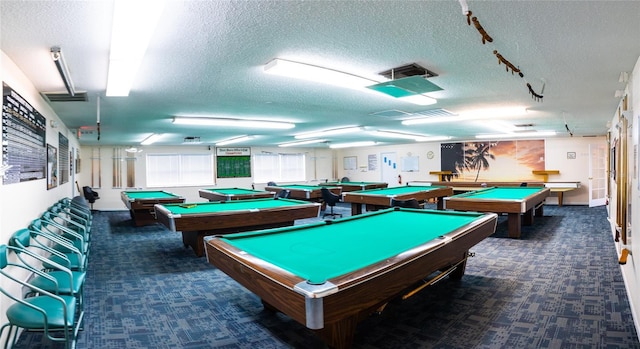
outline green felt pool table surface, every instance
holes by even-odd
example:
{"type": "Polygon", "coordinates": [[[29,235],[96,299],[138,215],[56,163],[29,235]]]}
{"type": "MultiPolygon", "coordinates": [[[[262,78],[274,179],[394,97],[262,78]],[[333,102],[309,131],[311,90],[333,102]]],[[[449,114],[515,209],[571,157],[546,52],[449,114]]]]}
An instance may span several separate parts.
{"type": "Polygon", "coordinates": [[[204,236],[211,235],[218,235],[271,228],[275,228],[293,225],[296,220],[317,217],[320,211],[320,204],[300,200],[277,198],[261,198],[255,199],[206,202],[179,204],[170,204],[156,205],[155,209],[158,222],[166,226],[169,230],[182,233],[184,247],[191,246],[198,257],[204,254],[204,236]]]}
{"type": "Polygon", "coordinates": [[[446,208],[455,210],[485,212],[508,213],[508,231],[509,237],[515,238],[519,238],[521,234],[521,224],[528,225],[533,224],[534,216],[543,217],[544,200],[549,196],[550,189],[542,186],[538,187],[492,187],[468,192],[451,196],[444,199],[446,208]]]}
{"type": "Polygon", "coordinates": [[[287,207],[294,207],[298,205],[308,205],[310,202],[291,199],[251,199],[249,200],[239,200],[224,202],[210,202],[198,203],[176,204],[166,204],[161,206],[169,211],[173,215],[186,215],[203,214],[224,212],[237,211],[257,210],[270,208],[287,207]]]}
{"type": "Polygon", "coordinates": [[[463,276],[469,249],[495,232],[497,217],[496,213],[485,213],[393,208],[325,222],[211,237],[205,242],[208,261],[261,298],[266,309],[277,310],[318,333],[332,348],[349,348],[358,322],[400,295],[409,297],[420,289],[416,284],[425,285],[427,279],[435,280],[434,273],[439,277],[450,276],[457,279],[463,276]]]}
{"type": "Polygon", "coordinates": [[[268,191],[233,187],[235,188],[215,188],[199,189],[199,196],[207,199],[211,201],[244,200],[244,199],[261,198],[274,198],[274,193],[268,191]]]}
{"type": "Polygon", "coordinates": [[[164,191],[124,191],[124,193],[129,199],[134,200],[138,200],[142,199],[145,200],[149,200],[163,198],[175,198],[180,196],[178,195],[164,191]]]}
{"type": "Polygon", "coordinates": [[[425,202],[431,199],[437,199],[437,209],[443,209],[443,202],[442,198],[452,195],[453,191],[450,187],[442,186],[400,186],[396,187],[381,188],[366,190],[354,191],[343,193],[343,201],[351,203],[352,216],[363,213],[362,204],[366,205],[366,211],[374,211],[383,208],[392,207],[392,199],[400,200],[415,199],[419,202],[425,202]]]}
{"type": "Polygon", "coordinates": [[[130,191],[121,191],[121,199],[129,211],[131,216],[133,225],[136,226],[142,226],[151,224],[155,224],[156,220],[155,215],[154,205],[160,203],[182,203],[186,200],[184,197],[162,190],[134,190],[130,191]]]}
{"type": "Polygon", "coordinates": [[[230,244],[244,251],[282,268],[305,279],[320,282],[339,276],[381,261],[428,242],[468,224],[482,215],[477,213],[448,212],[424,210],[419,210],[420,215],[408,210],[393,212],[389,214],[374,214],[364,219],[354,219],[338,224],[327,224],[321,223],[297,229],[286,228],[264,233],[243,233],[228,235],[223,238],[230,244]],[[418,227],[430,227],[422,230],[418,227]]]}
{"type": "Polygon", "coordinates": [[[545,187],[495,187],[491,188],[476,190],[452,196],[458,198],[481,199],[508,200],[522,200],[545,189],[545,187]]]}

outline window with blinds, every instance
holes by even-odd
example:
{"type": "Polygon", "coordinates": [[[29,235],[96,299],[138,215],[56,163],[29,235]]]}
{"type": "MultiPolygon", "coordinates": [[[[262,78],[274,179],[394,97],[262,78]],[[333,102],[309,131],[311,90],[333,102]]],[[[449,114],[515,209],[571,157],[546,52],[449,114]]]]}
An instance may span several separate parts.
{"type": "Polygon", "coordinates": [[[263,153],[265,154],[255,154],[253,157],[254,177],[254,182],[259,183],[265,183],[270,181],[283,182],[306,181],[305,164],[305,154],[301,153],[283,154],[263,153]]]}
{"type": "Polygon", "coordinates": [[[164,187],[187,186],[210,185],[215,184],[213,156],[212,154],[147,154],[146,159],[146,183],[147,187],[164,187]]]}

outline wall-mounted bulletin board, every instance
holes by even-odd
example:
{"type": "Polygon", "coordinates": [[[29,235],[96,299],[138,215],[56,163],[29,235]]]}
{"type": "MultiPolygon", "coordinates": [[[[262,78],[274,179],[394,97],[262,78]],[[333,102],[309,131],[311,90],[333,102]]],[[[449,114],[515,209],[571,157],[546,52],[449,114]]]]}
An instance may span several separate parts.
{"type": "Polygon", "coordinates": [[[353,156],[354,157],[344,157],[343,160],[344,170],[356,170],[357,168],[357,157],[353,156]]]}
{"type": "Polygon", "coordinates": [[[2,184],[9,184],[45,178],[45,171],[47,164],[46,133],[46,119],[13,89],[3,82],[2,127],[2,166],[11,166],[5,173],[2,184]]]}
{"type": "Polygon", "coordinates": [[[69,143],[68,138],[61,133],[59,133],[59,162],[58,160],[59,166],[59,183],[62,184],[69,182],[70,166],[70,162],[69,143]]]}
{"type": "Polygon", "coordinates": [[[401,167],[401,171],[404,172],[418,172],[419,170],[419,157],[417,156],[407,156],[402,158],[401,167]]]}
{"type": "Polygon", "coordinates": [[[249,147],[217,147],[216,152],[217,178],[230,178],[251,177],[251,151],[249,147]]]}

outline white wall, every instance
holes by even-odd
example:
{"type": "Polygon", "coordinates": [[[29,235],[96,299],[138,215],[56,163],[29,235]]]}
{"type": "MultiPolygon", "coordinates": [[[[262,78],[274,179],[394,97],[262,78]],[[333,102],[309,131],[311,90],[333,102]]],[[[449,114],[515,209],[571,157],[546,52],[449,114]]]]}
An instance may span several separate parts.
{"type": "MultiPolygon", "coordinates": [[[[35,180],[19,183],[3,185],[0,179],[0,244],[7,244],[11,235],[19,229],[28,227],[29,223],[37,218],[53,204],[64,197],[71,197],[75,194],[72,178],[68,182],[47,191],[46,179],[35,180]]],[[[32,84],[9,58],[0,50],[0,79],[12,88],[47,119],[46,143],[54,146],[59,149],[58,136],[59,131],[69,139],[69,149],[73,148],[77,149],[79,145],[75,135],[67,129],[32,84]],[[56,120],[59,124],[57,128],[52,128],[49,121],[56,120]]],[[[9,303],[5,295],[0,295],[0,323],[6,323],[5,311],[9,303]]],[[[55,69],[53,63],[50,69],[55,69]]],[[[0,133],[0,143],[3,137],[0,133]]]]}
{"type": "MultiPolygon", "coordinates": [[[[631,191],[628,200],[628,222],[640,227],[640,198],[638,166],[639,162],[638,155],[638,149],[640,129],[639,121],[640,115],[640,78],[640,57],[630,75],[629,83],[626,87],[625,92],[629,99],[628,103],[629,109],[621,114],[628,119],[628,177],[631,191]]],[[[637,234],[631,225],[626,245],[621,241],[615,243],[618,254],[625,248],[631,251],[626,264],[620,266],[630,300],[636,328],[640,333],[640,319],[637,318],[640,314],[640,260],[636,264],[634,256],[640,256],[640,242],[634,243],[634,234],[637,234]]],[[[616,233],[616,222],[617,210],[616,203],[618,199],[616,192],[616,181],[610,180],[610,189],[609,219],[611,223],[612,241],[616,233]]],[[[618,138],[619,133],[616,127],[619,121],[618,112],[615,110],[610,129],[612,139],[618,138]]],[[[619,107],[622,111],[622,100],[619,107]]]]}
{"type": "MultiPolygon", "coordinates": [[[[120,193],[129,188],[113,186],[113,148],[126,148],[115,145],[97,147],[83,146],[80,151],[81,165],[81,171],[77,178],[80,186],[92,186],[101,197],[93,205],[94,209],[101,210],[122,210],[127,209],[121,199],[120,193]],[[101,185],[98,189],[97,181],[91,182],[92,170],[92,163],[95,149],[100,153],[101,185]]],[[[145,180],[146,166],[146,154],[176,154],[180,153],[201,154],[215,154],[215,148],[207,145],[196,145],[192,146],[144,146],[142,152],[135,154],[135,189],[162,189],[185,197],[188,202],[208,201],[199,197],[198,191],[203,186],[185,187],[148,188],[145,180]]],[[[334,157],[333,153],[330,149],[296,148],[251,147],[251,154],[257,154],[262,152],[277,153],[306,153],[306,181],[322,181],[334,178],[332,174],[334,157]]],[[[263,189],[266,183],[254,183],[253,178],[224,178],[216,180],[215,187],[232,187],[251,188],[253,184],[256,189],[263,189]]],[[[127,182],[123,180],[123,187],[127,182]]]]}
{"type": "MultiPolygon", "coordinates": [[[[437,181],[439,176],[428,173],[441,170],[440,143],[416,143],[403,145],[370,147],[343,149],[337,152],[337,170],[338,178],[346,176],[352,180],[363,181],[380,181],[382,176],[381,171],[381,153],[396,152],[397,160],[399,164],[402,158],[408,156],[419,156],[419,172],[399,172],[402,178],[403,183],[390,183],[390,186],[402,185],[407,182],[414,181],[437,181]],[[343,157],[357,157],[358,171],[345,171],[343,165],[343,157]],[[377,170],[371,171],[367,169],[369,155],[377,155],[377,170]],[[434,155],[433,159],[428,159],[427,154],[430,150],[434,155]]],[[[561,174],[549,176],[549,181],[581,181],[581,188],[565,193],[563,203],[565,205],[588,205],[589,180],[588,173],[589,160],[588,155],[590,144],[601,144],[606,143],[606,137],[554,137],[545,139],[545,151],[546,155],[545,166],[546,170],[559,170],[561,174]],[[576,152],[576,159],[567,159],[567,152],[576,152]]],[[[546,200],[547,204],[557,204],[557,197],[553,194],[546,200]]],[[[514,182],[519,180],[515,177],[514,182]]]]}

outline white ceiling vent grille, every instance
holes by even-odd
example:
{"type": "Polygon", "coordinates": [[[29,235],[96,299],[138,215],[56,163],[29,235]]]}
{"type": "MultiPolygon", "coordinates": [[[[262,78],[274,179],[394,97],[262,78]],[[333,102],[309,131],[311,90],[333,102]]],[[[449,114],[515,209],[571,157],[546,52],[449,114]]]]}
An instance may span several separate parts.
{"type": "Polygon", "coordinates": [[[445,109],[439,108],[437,109],[432,109],[413,113],[411,116],[424,118],[425,117],[441,117],[456,116],[457,114],[451,112],[445,109]]]}
{"type": "Polygon", "coordinates": [[[43,92],[42,94],[44,98],[50,102],[84,102],[88,101],[88,97],[86,92],[76,92],[73,97],[67,93],[59,93],[43,92]]]}
{"type": "Polygon", "coordinates": [[[410,113],[393,109],[395,110],[388,110],[371,113],[370,115],[379,117],[392,119],[394,118],[405,117],[409,115],[410,115],[410,113]]]}

